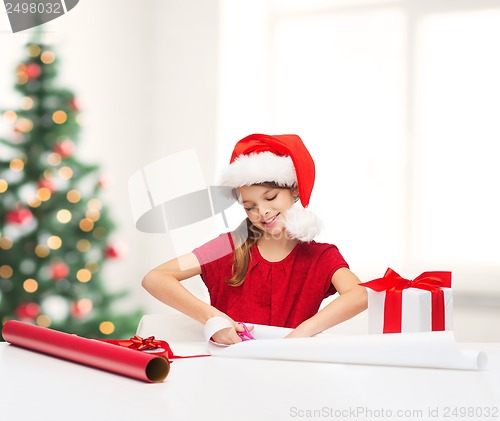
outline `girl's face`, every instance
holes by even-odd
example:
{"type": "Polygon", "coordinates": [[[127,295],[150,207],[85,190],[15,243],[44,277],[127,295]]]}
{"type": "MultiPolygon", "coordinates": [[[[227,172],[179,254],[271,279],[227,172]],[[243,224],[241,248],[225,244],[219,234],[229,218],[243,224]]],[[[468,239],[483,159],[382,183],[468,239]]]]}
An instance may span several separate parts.
{"type": "Polygon", "coordinates": [[[285,231],[285,227],[283,221],[284,216],[289,208],[294,204],[294,199],[297,195],[297,189],[283,188],[279,188],[263,185],[254,185],[250,186],[245,186],[238,188],[241,201],[248,217],[253,224],[265,232],[271,234],[273,237],[282,235],[285,231]]]}

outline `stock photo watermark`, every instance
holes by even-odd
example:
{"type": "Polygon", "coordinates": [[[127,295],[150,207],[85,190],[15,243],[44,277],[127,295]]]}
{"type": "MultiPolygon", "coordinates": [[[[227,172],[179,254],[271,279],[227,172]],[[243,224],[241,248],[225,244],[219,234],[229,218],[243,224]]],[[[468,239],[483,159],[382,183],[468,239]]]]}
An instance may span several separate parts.
{"type": "Polygon", "coordinates": [[[12,32],[15,33],[41,25],[51,21],[63,15],[71,10],[78,4],[79,0],[4,0],[5,9],[11,26],[12,32]]]}
{"type": "Polygon", "coordinates": [[[500,419],[500,407],[496,406],[431,406],[420,408],[389,408],[379,407],[377,408],[359,405],[361,406],[350,406],[346,408],[334,408],[327,406],[316,408],[304,408],[293,406],[289,408],[288,416],[292,419],[338,419],[342,420],[351,419],[407,419],[411,420],[426,419],[457,419],[467,420],[490,419],[500,419]]]}

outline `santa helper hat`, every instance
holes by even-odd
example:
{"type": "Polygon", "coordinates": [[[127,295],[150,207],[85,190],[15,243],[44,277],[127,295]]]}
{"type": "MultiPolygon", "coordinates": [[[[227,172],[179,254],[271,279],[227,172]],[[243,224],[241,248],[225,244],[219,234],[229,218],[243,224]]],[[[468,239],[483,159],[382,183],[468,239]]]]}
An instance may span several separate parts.
{"type": "Polygon", "coordinates": [[[301,206],[296,204],[286,212],[284,222],[288,235],[301,241],[306,242],[312,241],[321,229],[321,223],[315,214],[304,208],[308,207],[315,179],[315,167],[313,159],[299,136],[294,134],[278,135],[252,134],[237,142],[231,157],[230,164],[223,174],[222,185],[230,186],[235,188],[268,182],[273,182],[282,187],[298,187],[301,206]]]}

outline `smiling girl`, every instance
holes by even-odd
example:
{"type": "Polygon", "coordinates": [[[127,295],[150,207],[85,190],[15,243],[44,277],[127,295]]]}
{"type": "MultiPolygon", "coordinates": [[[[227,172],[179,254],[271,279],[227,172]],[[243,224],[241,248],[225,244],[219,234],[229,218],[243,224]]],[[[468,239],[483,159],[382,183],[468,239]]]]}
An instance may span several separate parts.
{"type": "Polygon", "coordinates": [[[234,231],[223,234],[189,253],[160,265],[144,276],[142,286],[157,299],[204,324],[213,317],[221,316],[229,320],[232,326],[221,330],[213,335],[214,341],[224,344],[241,342],[238,332],[244,330],[239,321],[293,328],[288,337],[303,337],[312,336],[354,316],[367,307],[366,291],[353,273],[335,245],[313,241],[319,230],[318,219],[307,209],[315,178],[314,161],[299,136],[253,134],[237,142],[223,178],[223,184],[234,188],[234,195],[243,206],[248,218],[234,231]],[[210,304],[202,302],[178,282],[200,274],[210,293],[210,304]],[[339,296],[318,312],[323,299],[337,292],[339,296]]]}

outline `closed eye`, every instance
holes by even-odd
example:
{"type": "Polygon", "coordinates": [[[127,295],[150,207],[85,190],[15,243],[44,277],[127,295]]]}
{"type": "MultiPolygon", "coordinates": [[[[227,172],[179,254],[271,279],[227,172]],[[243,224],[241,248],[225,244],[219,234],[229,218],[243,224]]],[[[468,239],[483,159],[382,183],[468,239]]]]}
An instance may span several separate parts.
{"type": "Polygon", "coordinates": [[[276,199],[276,198],[278,194],[277,194],[271,198],[267,198],[266,200],[268,201],[272,201],[272,200],[276,199]]]}

